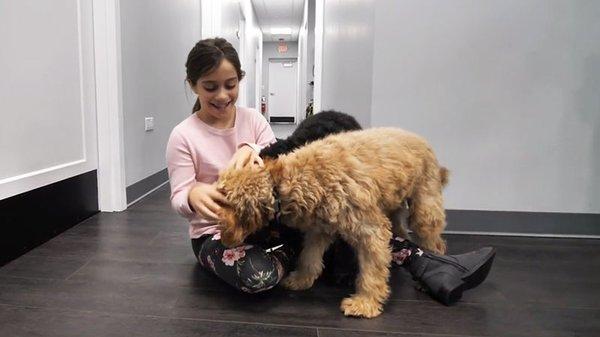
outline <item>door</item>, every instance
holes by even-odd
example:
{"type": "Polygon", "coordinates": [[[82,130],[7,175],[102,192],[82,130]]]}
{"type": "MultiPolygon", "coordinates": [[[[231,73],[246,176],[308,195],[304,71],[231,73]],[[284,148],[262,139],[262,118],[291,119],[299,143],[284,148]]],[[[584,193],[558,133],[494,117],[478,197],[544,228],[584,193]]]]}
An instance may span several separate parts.
{"type": "Polygon", "coordinates": [[[297,59],[269,59],[269,84],[268,109],[269,121],[273,123],[287,123],[292,124],[296,122],[297,111],[297,84],[298,80],[297,59]]]}

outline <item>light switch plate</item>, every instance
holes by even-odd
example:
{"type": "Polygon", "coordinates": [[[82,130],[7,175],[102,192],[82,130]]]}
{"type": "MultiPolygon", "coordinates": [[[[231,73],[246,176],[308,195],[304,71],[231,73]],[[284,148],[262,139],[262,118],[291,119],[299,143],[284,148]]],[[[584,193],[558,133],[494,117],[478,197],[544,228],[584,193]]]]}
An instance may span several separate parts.
{"type": "Polygon", "coordinates": [[[145,131],[150,131],[154,129],[154,118],[152,117],[145,117],[145,131]]]}

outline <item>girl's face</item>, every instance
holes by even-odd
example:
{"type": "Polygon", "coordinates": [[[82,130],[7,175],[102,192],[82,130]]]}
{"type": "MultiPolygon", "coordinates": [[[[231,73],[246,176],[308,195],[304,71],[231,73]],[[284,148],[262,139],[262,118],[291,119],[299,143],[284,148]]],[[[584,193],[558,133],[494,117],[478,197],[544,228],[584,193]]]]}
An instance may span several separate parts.
{"type": "Polygon", "coordinates": [[[201,105],[200,114],[209,120],[218,121],[229,120],[235,113],[235,103],[238,97],[239,89],[239,80],[234,66],[224,58],[220,65],[213,71],[199,78],[195,85],[191,89],[197,94],[201,105]]]}

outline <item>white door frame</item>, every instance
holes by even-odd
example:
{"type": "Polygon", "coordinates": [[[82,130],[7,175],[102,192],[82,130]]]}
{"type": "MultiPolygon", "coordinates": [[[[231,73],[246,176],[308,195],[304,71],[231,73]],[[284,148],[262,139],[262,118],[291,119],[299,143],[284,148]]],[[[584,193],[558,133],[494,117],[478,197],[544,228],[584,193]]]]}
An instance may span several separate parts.
{"type": "Polygon", "coordinates": [[[315,38],[314,81],[314,100],[313,111],[316,113],[322,110],[322,92],[323,57],[324,35],[324,0],[316,0],[315,5],[315,38]]]}
{"type": "MultiPolygon", "coordinates": [[[[247,63],[247,54],[246,47],[248,43],[246,35],[247,35],[246,28],[246,17],[244,11],[242,7],[242,3],[238,3],[239,16],[238,25],[237,36],[239,41],[239,45],[238,56],[241,61],[243,67],[245,67],[247,63]]],[[[240,82],[240,88],[238,98],[239,105],[244,106],[248,106],[247,87],[246,82],[240,82]]]]}
{"type": "Polygon", "coordinates": [[[262,47],[262,37],[258,38],[257,36],[257,43],[255,51],[254,65],[255,73],[255,92],[254,90],[255,95],[254,100],[255,98],[255,109],[262,113],[261,109],[262,75],[262,52],[263,54],[262,47]]]}
{"type": "Polygon", "coordinates": [[[98,198],[100,211],[121,211],[127,209],[124,150],[123,125],[122,83],[120,37],[121,33],[119,0],[93,0],[94,42],[96,89],[96,101],[98,140],[98,198]]]}
{"type": "Polygon", "coordinates": [[[215,37],[221,34],[221,23],[222,19],[221,14],[221,5],[220,0],[203,0],[200,2],[201,8],[201,38],[203,39],[215,37]]]}
{"type": "Polygon", "coordinates": [[[298,83],[297,87],[298,95],[297,102],[298,106],[297,111],[298,119],[298,123],[302,121],[305,117],[305,111],[308,102],[307,97],[307,89],[308,83],[307,79],[308,59],[308,6],[308,0],[304,1],[303,18],[300,28],[298,38],[298,83]]]}

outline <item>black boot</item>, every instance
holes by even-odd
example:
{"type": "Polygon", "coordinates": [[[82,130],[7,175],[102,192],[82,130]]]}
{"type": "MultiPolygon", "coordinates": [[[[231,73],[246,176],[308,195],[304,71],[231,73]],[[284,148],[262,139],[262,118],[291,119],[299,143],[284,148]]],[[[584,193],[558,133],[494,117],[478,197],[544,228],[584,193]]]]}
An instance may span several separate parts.
{"type": "Polygon", "coordinates": [[[404,264],[412,275],[414,279],[418,281],[433,298],[446,305],[450,305],[458,301],[462,296],[463,291],[476,287],[485,280],[491,268],[495,255],[495,249],[491,247],[485,247],[473,252],[457,255],[439,255],[421,250],[419,249],[417,253],[411,254],[409,263],[404,264]]]}
{"type": "Polygon", "coordinates": [[[358,263],[352,247],[340,238],[338,237],[326,251],[323,258],[324,268],[322,276],[323,280],[330,285],[345,287],[353,287],[358,273],[358,263]]]}

